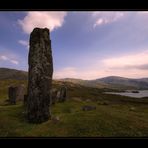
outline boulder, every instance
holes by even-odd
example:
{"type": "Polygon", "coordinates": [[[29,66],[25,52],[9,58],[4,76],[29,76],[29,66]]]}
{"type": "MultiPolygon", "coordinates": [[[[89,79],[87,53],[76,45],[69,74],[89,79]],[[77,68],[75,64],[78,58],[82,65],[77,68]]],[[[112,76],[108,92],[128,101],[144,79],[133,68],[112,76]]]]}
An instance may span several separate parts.
{"type": "Polygon", "coordinates": [[[82,109],[83,111],[87,111],[96,110],[96,106],[92,106],[86,105],[87,106],[83,106],[82,109]]]}
{"type": "Polygon", "coordinates": [[[61,120],[60,119],[57,115],[56,117],[52,117],[51,120],[54,122],[52,123],[57,123],[61,120]]]}

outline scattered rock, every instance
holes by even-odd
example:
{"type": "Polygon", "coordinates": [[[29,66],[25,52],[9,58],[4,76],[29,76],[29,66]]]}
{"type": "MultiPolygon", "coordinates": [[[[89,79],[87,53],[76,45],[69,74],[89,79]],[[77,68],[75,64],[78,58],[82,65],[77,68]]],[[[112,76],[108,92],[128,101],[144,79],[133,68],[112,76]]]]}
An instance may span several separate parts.
{"type": "Polygon", "coordinates": [[[129,111],[130,110],[131,111],[135,111],[137,109],[134,107],[130,107],[129,111]]]}
{"type": "Polygon", "coordinates": [[[60,120],[60,119],[57,115],[56,117],[52,117],[51,119],[54,123],[58,123],[60,120]]]}
{"type": "Polygon", "coordinates": [[[81,98],[77,97],[73,97],[72,100],[80,102],[82,101],[81,98]]]}
{"type": "Polygon", "coordinates": [[[108,105],[110,104],[106,101],[98,101],[97,104],[100,105],[108,105]]]}
{"type": "Polygon", "coordinates": [[[87,106],[83,106],[82,109],[83,111],[87,111],[96,110],[96,106],[91,106],[85,105],[87,106]]]}
{"type": "Polygon", "coordinates": [[[91,100],[90,99],[86,99],[86,102],[91,102],[91,100]]]}

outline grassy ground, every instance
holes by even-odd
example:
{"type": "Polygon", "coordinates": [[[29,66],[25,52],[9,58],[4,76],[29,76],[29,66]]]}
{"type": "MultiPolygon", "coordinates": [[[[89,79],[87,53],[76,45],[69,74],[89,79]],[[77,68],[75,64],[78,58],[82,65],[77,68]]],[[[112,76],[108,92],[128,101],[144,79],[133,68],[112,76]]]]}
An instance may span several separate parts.
{"type": "MultiPolygon", "coordinates": [[[[41,124],[30,124],[26,121],[24,110],[23,103],[19,102],[15,105],[9,105],[4,101],[7,97],[7,88],[11,82],[11,84],[17,84],[21,83],[26,85],[27,83],[24,81],[15,81],[9,80],[10,81],[0,82],[0,136],[3,137],[33,137],[81,137],[132,137],[143,137],[148,136],[148,98],[142,99],[138,99],[107,94],[103,94],[104,89],[87,88],[87,87],[68,85],[68,100],[63,103],[58,103],[52,106],[52,115],[55,117],[59,117],[59,122],[57,122],[50,120],[41,124]],[[88,111],[83,111],[81,107],[85,105],[91,105],[96,106],[96,110],[88,111]]],[[[53,83],[55,87],[58,87],[58,84],[53,83]]]]}

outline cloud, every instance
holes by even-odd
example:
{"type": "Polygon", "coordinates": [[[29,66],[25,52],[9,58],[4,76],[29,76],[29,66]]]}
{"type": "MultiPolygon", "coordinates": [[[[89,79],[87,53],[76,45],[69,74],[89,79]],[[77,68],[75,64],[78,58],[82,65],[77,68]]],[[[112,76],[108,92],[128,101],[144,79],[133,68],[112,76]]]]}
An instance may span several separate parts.
{"type": "Polygon", "coordinates": [[[67,68],[60,69],[60,70],[55,72],[54,75],[55,78],[60,78],[69,77],[73,77],[71,78],[76,77],[77,73],[76,68],[72,67],[65,67],[67,68]]]}
{"type": "Polygon", "coordinates": [[[145,50],[145,51],[137,53],[127,55],[116,57],[108,58],[101,61],[100,61],[102,65],[104,68],[101,70],[106,70],[105,74],[106,76],[113,75],[119,76],[132,78],[136,78],[147,77],[148,75],[148,50],[145,50]]]}
{"type": "Polygon", "coordinates": [[[4,55],[1,55],[0,58],[0,60],[7,61],[13,64],[18,65],[20,63],[18,61],[10,58],[4,55]]]}
{"type": "Polygon", "coordinates": [[[28,44],[28,42],[24,40],[20,40],[17,42],[24,46],[27,46],[28,44]]]}
{"type": "Polygon", "coordinates": [[[148,70],[148,64],[143,64],[145,65],[141,65],[134,67],[136,68],[144,70],[148,70]]]}
{"type": "Polygon", "coordinates": [[[29,45],[28,41],[23,40],[19,40],[18,43],[24,46],[28,49],[29,49],[29,45]]]}
{"type": "Polygon", "coordinates": [[[1,56],[1,59],[3,60],[7,60],[9,59],[5,56],[1,56]]]}
{"type": "Polygon", "coordinates": [[[148,11],[138,11],[139,14],[148,14],[148,11]]]}
{"type": "Polygon", "coordinates": [[[67,14],[67,12],[57,11],[58,12],[54,11],[39,11],[41,12],[35,11],[31,11],[33,12],[27,12],[27,14],[22,20],[18,20],[19,25],[20,25],[25,33],[29,34],[35,27],[39,27],[44,28],[46,27],[50,29],[50,31],[52,31],[57,28],[62,26],[64,22],[64,19],[67,14]]]}
{"type": "Polygon", "coordinates": [[[100,70],[96,67],[92,68],[90,67],[82,70],[82,69],[74,67],[65,67],[65,68],[55,71],[53,75],[53,78],[57,79],[64,78],[72,78],[83,79],[87,80],[91,79],[95,79],[99,77],[103,77],[105,73],[105,71],[104,70],[100,70]]]}
{"type": "Polygon", "coordinates": [[[128,55],[117,57],[110,58],[102,60],[103,64],[108,67],[111,68],[124,68],[128,67],[130,68],[134,67],[132,68],[136,67],[135,68],[142,65],[148,64],[148,50],[146,51],[144,51],[139,53],[128,55]]]}
{"type": "Polygon", "coordinates": [[[11,63],[18,65],[20,63],[18,61],[14,60],[10,60],[11,63]]]}
{"type": "Polygon", "coordinates": [[[92,12],[92,16],[95,20],[93,27],[95,28],[96,27],[100,25],[108,24],[114,22],[123,17],[125,13],[121,12],[92,12]]]}
{"type": "Polygon", "coordinates": [[[148,75],[148,50],[145,50],[145,51],[137,53],[126,55],[116,56],[111,58],[107,58],[98,61],[97,59],[94,60],[94,64],[90,65],[89,65],[86,67],[79,68],[75,67],[68,67],[58,70],[55,71],[53,77],[58,79],[59,78],[75,78],[88,80],[95,79],[108,76],[113,76],[113,75],[117,76],[133,78],[138,78],[147,77],[148,75]]]}
{"type": "Polygon", "coordinates": [[[122,67],[117,68],[120,69],[128,69],[126,70],[131,69],[135,69],[144,70],[148,70],[148,64],[144,64],[140,65],[129,65],[122,67]]]}

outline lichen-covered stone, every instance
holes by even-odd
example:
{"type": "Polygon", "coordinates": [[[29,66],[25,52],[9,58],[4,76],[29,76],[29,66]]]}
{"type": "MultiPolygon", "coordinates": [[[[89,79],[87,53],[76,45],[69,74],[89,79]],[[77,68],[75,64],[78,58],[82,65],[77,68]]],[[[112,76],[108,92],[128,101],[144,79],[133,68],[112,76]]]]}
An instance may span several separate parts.
{"type": "Polygon", "coordinates": [[[16,101],[23,101],[25,92],[25,86],[23,85],[18,86],[16,87],[17,91],[16,97],[16,101]]]}
{"type": "Polygon", "coordinates": [[[52,85],[52,84],[53,64],[51,46],[51,42],[49,32],[50,31],[46,28],[43,29],[39,28],[35,28],[32,32],[30,36],[30,45],[28,62],[29,64],[29,70],[28,85],[27,104],[27,115],[29,122],[36,123],[40,123],[45,121],[49,119],[50,115],[50,92],[52,85]]]}

